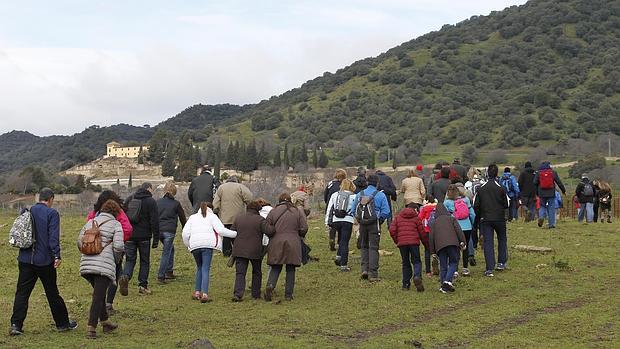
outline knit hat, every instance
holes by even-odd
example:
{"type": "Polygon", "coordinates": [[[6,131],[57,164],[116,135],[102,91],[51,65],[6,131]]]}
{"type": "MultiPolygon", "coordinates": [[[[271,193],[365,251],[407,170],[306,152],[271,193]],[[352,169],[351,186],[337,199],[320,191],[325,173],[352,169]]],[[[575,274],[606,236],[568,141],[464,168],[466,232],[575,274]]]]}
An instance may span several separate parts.
{"type": "Polygon", "coordinates": [[[416,170],[420,172],[423,171],[423,165],[419,164],[416,166],[416,170]]]}

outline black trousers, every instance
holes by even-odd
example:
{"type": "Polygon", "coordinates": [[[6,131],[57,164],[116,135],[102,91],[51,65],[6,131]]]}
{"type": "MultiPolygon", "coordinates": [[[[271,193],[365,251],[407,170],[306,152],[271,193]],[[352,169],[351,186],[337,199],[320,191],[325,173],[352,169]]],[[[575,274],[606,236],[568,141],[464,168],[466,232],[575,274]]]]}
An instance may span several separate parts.
{"type": "MultiPolygon", "coordinates": [[[[224,257],[230,257],[232,253],[233,244],[234,242],[234,238],[223,237],[222,242],[222,252],[224,257]]],[[[228,229],[230,229],[232,225],[233,224],[225,224],[224,226],[228,229]]]]}
{"type": "Polygon", "coordinates": [[[111,281],[110,279],[104,276],[91,274],[84,276],[89,282],[93,288],[92,299],[89,314],[88,325],[91,326],[96,327],[98,323],[98,320],[103,321],[108,320],[108,313],[106,307],[106,293],[111,281]]]}
{"type": "Polygon", "coordinates": [[[252,277],[251,290],[253,298],[260,298],[262,279],[262,273],[261,269],[262,259],[251,259],[236,257],[236,275],[234,289],[234,296],[242,298],[244,294],[246,282],[246,276],[249,262],[252,266],[252,277]]]}
{"type": "Polygon", "coordinates": [[[63,327],[69,324],[68,312],[64,300],[60,295],[57,285],[57,273],[52,264],[45,266],[36,266],[31,264],[18,262],[19,272],[11,322],[21,328],[27,315],[29,298],[38,279],[40,279],[43,285],[53,318],[57,327],[63,327]]]}
{"type": "MultiPolygon", "coordinates": [[[[294,289],[295,282],[295,278],[296,266],[286,264],[286,273],[285,296],[288,297],[292,297],[294,289]]],[[[280,274],[282,270],[283,265],[272,265],[272,267],[268,277],[267,286],[275,289],[280,274]]]]}

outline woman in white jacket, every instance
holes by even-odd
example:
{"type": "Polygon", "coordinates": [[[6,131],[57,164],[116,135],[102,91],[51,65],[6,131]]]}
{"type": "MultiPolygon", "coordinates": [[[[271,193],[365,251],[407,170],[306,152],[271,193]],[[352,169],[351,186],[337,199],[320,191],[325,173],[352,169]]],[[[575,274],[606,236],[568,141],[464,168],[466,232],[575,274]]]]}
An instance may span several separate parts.
{"type": "Polygon", "coordinates": [[[337,231],[340,238],[338,242],[338,249],[335,261],[336,265],[339,266],[341,271],[348,272],[352,269],[348,266],[349,247],[349,243],[352,233],[354,221],[353,203],[356,195],[354,193],[356,188],[352,181],[345,179],[341,181],[340,191],[333,193],[330,198],[328,204],[325,217],[325,224],[337,231]]]}
{"type": "Polygon", "coordinates": [[[196,262],[197,268],[195,279],[195,290],[192,296],[193,299],[200,300],[203,304],[212,300],[208,297],[209,275],[212,258],[214,250],[222,251],[222,237],[236,238],[237,233],[224,227],[223,223],[220,220],[213,212],[211,203],[202,202],[198,213],[191,215],[183,229],[182,237],[184,243],[192,254],[196,262]]]}

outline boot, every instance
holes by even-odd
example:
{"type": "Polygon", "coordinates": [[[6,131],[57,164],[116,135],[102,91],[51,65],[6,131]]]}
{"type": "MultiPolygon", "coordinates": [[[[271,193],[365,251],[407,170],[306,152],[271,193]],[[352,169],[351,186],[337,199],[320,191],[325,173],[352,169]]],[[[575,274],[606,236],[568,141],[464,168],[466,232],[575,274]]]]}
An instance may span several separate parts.
{"type": "Polygon", "coordinates": [[[611,216],[608,216],[607,223],[612,223],[611,218],[611,216]]]}
{"type": "Polygon", "coordinates": [[[112,321],[107,320],[102,322],[101,322],[103,330],[104,333],[108,333],[113,331],[117,329],[118,327],[119,326],[115,323],[110,322],[112,321]]]}
{"type": "Polygon", "coordinates": [[[97,337],[96,330],[96,326],[89,326],[87,327],[87,331],[86,338],[89,339],[96,339],[97,337]]]}

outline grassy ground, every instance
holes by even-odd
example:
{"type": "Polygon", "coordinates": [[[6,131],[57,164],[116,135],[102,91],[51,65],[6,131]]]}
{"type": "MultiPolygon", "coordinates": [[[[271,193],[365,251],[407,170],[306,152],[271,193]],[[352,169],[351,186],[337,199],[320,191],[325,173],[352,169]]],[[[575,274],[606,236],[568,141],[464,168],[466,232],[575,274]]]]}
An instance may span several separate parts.
{"type": "MultiPolygon", "coordinates": [[[[91,342],[84,338],[91,288],[79,275],[79,262],[74,240],[83,218],[62,216],[64,262],[59,272],[59,285],[72,317],[80,322],[79,330],[69,333],[56,334],[42,288],[38,284],[32,295],[24,336],[17,338],[0,335],[0,348],[43,348],[52,347],[75,348],[183,348],[197,338],[208,338],[219,348],[413,348],[418,341],[425,348],[467,347],[478,348],[522,348],[526,347],[565,348],[604,348],[619,347],[620,279],[617,247],[620,243],[617,223],[582,226],[573,221],[560,222],[558,229],[551,231],[520,223],[509,225],[509,270],[495,275],[493,279],[482,277],[482,257],[478,251],[479,264],[472,268],[473,277],[458,279],[455,294],[440,295],[436,278],[425,278],[426,292],[402,291],[400,285],[400,257],[394,245],[385,234],[380,247],[395,254],[381,257],[380,274],[384,281],[372,285],[359,279],[359,268],[354,261],[353,273],[342,273],[336,269],[327,250],[325,233],[318,220],[312,221],[309,239],[320,262],[314,262],[298,270],[294,302],[275,303],[247,300],[241,303],[231,303],[234,270],[226,267],[221,254],[213,259],[210,295],[215,301],[205,305],[190,300],[195,265],[177,237],[176,270],[181,277],[171,284],[160,286],[154,283],[154,274],[161,250],[155,250],[151,271],[153,296],[137,296],[137,287],[132,286],[128,297],[118,296],[116,307],[120,312],[112,318],[120,324],[119,331],[91,342]],[[517,243],[552,247],[555,252],[545,255],[517,252],[511,248],[517,243]]],[[[3,314],[7,334],[17,274],[15,251],[1,239],[0,275],[6,284],[0,290],[0,310],[3,314]]],[[[0,226],[10,222],[11,217],[0,214],[0,226]]],[[[277,295],[279,300],[283,294],[281,278],[277,295]]],[[[358,251],[354,250],[353,261],[357,260],[358,251]]]]}

